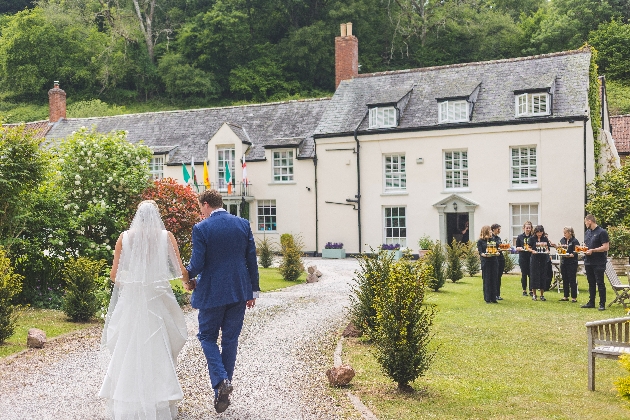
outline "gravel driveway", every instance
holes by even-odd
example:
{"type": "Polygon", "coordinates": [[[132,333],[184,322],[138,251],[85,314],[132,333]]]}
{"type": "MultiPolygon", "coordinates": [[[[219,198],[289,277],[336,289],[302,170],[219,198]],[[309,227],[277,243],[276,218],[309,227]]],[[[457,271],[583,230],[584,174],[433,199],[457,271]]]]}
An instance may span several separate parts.
{"type": "MultiPolygon", "coordinates": [[[[185,396],[179,407],[179,419],[185,420],[218,418],[223,419],[335,419],[340,417],[338,404],[328,395],[325,370],[333,364],[333,352],[336,339],[334,332],[344,327],[351,280],[358,265],[355,259],[335,260],[305,258],[306,265],[316,264],[323,275],[318,283],[298,285],[274,292],[263,293],[255,308],[247,311],[240,341],[231,405],[225,413],[218,415],[214,412],[206,362],[197,338],[197,310],[185,314],[190,337],[179,356],[178,373],[185,396]]],[[[50,419],[106,419],[104,401],[96,398],[105,372],[99,363],[98,350],[101,328],[95,327],[53,341],[45,349],[28,351],[14,358],[0,362],[0,420],[50,419]]]]}

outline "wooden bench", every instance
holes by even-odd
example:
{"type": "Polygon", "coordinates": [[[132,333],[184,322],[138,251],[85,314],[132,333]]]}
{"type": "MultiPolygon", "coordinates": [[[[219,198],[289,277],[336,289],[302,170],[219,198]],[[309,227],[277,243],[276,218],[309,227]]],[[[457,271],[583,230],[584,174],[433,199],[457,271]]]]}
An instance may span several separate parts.
{"type": "Polygon", "coordinates": [[[630,354],[630,317],[620,318],[590,322],[586,323],[588,338],[588,387],[590,391],[595,391],[595,357],[599,357],[613,359],[617,359],[623,354],[630,354]]]}

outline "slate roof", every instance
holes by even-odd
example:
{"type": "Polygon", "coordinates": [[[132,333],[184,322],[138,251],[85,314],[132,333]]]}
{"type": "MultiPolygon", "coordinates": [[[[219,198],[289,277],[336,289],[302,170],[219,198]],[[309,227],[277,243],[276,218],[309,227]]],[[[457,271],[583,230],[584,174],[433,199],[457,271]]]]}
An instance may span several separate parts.
{"type": "Polygon", "coordinates": [[[363,134],[386,131],[428,129],[446,126],[450,127],[463,125],[512,123],[524,118],[515,118],[514,91],[549,89],[553,90],[553,102],[552,115],[535,118],[548,120],[574,118],[584,118],[588,109],[589,66],[591,54],[589,49],[510,59],[367,74],[362,74],[350,80],[341,81],[315,132],[315,136],[350,135],[361,122],[359,129],[363,134]],[[410,89],[415,84],[405,107],[402,111],[398,127],[389,129],[369,130],[366,115],[369,104],[395,102],[391,96],[410,89]],[[480,88],[470,122],[451,124],[438,124],[438,113],[437,98],[469,97],[480,84],[480,88]]]}
{"type": "Polygon", "coordinates": [[[619,154],[630,154],[630,115],[623,115],[619,116],[610,116],[611,133],[615,143],[616,148],[619,154]]]}
{"type": "Polygon", "coordinates": [[[46,136],[50,140],[64,138],[82,127],[96,127],[97,131],[106,133],[116,130],[125,130],[129,141],[133,143],[141,141],[148,146],[163,153],[165,149],[174,148],[169,156],[169,165],[176,165],[190,162],[192,157],[200,164],[207,154],[207,143],[224,123],[229,123],[231,128],[243,142],[252,144],[246,156],[247,161],[264,160],[264,146],[276,144],[277,139],[298,138],[303,139],[298,152],[298,159],[312,158],[314,154],[313,139],[312,134],[331,98],[314,99],[229,107],[174,111],[155,112],[91,118],[75,118],[63,119],[54,124],[46,136]]]}

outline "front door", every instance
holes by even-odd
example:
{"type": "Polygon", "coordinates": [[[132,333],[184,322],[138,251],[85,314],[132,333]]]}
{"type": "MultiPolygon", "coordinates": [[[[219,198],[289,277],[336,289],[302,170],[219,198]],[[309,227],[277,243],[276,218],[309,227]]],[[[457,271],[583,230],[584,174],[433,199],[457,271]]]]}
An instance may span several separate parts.
{"type": "Polygon", "coordinates": [[[468,242],[470,239],[470,234],[468,228],[469,217],[469,213],[446,213],[447,237],[448,244],[451,244],[454,239],[459,242],[468,242]]]}

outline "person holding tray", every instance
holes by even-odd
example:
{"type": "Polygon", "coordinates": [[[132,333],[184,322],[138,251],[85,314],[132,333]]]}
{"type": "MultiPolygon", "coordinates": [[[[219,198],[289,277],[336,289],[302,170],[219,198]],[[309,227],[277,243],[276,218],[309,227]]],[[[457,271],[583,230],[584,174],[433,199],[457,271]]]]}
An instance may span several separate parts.
{"type": "Polygon", "coordinates": [[[516,250],[519,254],[519,265],[521,273],[521,281],[523,292],[522,291],[523,296],[528,296],[528,290],[530,295],[533,295],[531,285],[531,278],[530,281],[530,286],[528,289],[528,277],[530,277],[530,265],[531,255],[529,251],[529,246],[528,242],[532,235],[533,225],[531,221],[526,221],[523,226],[523,233],[519,235],[516,240],[516,250]]]}
{"type": "Polygon", "coordinates": [[[534,228],[532,237],[529,239],[528,244],[531,250],[530,265],[530,286],[532,290],[532,300],[537,301],[537,295],[536,289],[540,290],[540,300],[545,302],[544,291],[550,283],[548,266],[550,263],[549,248],[556,246],[549,241],[542,225],[538,225],[534,228]]]}
{"type": "Polygon", "coordinates": [[[481,228],[480,236],[477,242],[477,248],[480,256],[483,285],[483,289],[484,299],[486,303],[497,303],[497,293],[496,295],[498,280],[498,259],[497,261],[498,250],[488,246],[492,243],[492,232],[490,226],[486,225],[481,228]]]}
{"type": "Polygon", "coordinates": [[[566,254],[563,254],[560,263],[560,269],[563,282],[563,288],[564,296],[560,301],[569,301],[569,294],[571,297],[571,303],[577,303],[577,283],[576,279],[578,266],[578,254],[575,247],[580,244],[574,235],[574,229],[570,226],[566,226],[564,229],[564,235],[560,242],[561,245],[566,246],[566,254]]]}

